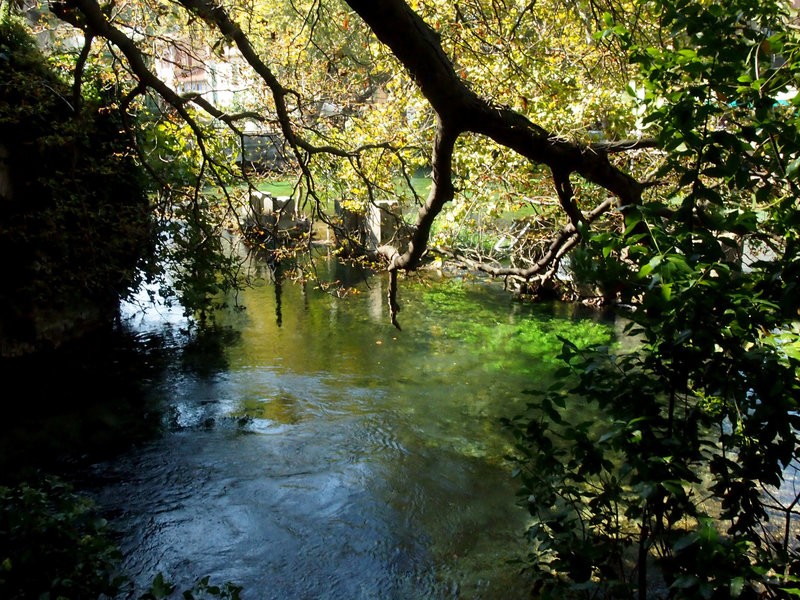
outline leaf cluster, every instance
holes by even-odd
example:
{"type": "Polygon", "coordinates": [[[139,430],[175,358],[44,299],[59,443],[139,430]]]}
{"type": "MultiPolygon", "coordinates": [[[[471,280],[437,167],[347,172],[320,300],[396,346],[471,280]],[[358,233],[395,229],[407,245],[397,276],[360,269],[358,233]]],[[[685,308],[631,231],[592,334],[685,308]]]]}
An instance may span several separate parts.
{"type": "Polygon", "coordinates": [[[791,352],[800,302],[798,293],[797,192],[792,165],[798,151],[796,38],[779,3],[731,2],[724,5],[678,0],[657,3],[666,40],[662,47],[631,47],[631,58],[641,69],[643,124],[656,130],[665,159],[657,175],[663,179],[662,191],[640,207],[626,209],[624,232],[590,235],[582,248],[600,285],[617,287],[625,298],[638,303],[627,329],[636,349],[621,353],[602,346],[587,351],[564,339],[562,380],[530,404],[530,414],[508,422],[515,434],[523,500],[533,516],[531,566],[547,597],[565,593],[609,597],[740,598],[792,596],[798,563],[798,540],[792,529],[796,500],[779,495],[798,453],[798,360],[791,352]],[[575,405],[593,415],[592,420],[576,416],[575,405]]]}
{"type": "Polygon", "coordinates": [[[56,478],[46,478],[37,486],[23,484],[13,487],[0,487],[0,595],[11,600],[37,598],[95,599],[102,594],[114,596],[122,582],[117,572],[117,565],[121,557],[116,547],[108,538],[108,523],[96,514],[91,503],[87,498],[74,494],[68,485],[56,478]]]}
{"type": "Polygon", "coordinates": [[[114,101],[113,90],[94,87],[95,92],[103,91],[103,98],[74,107],[69,87],[63,82],[38,51],[24,26],[10,18],[0,25],[0,136],[8,156],[7,174],[11,187],[0,217],[0,251],[8,258],[3,269],[4,285],[0,305],[12,324],[40,308],[52,309],[97,303],[105,307],[135,290],[143,273],[151,269],[146,258],[152,248],[151,218],[142,175],[132,161],[127,139],[120,134],[121,118],[110,106],[114,101]]]}

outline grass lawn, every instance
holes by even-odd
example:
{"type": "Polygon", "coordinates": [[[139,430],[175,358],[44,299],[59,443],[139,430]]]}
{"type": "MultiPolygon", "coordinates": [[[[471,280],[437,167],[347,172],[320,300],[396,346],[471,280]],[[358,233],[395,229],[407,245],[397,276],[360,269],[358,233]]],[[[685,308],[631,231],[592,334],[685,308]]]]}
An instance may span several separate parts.
{"type": "Polygon", "coordinates": [[[296,180],[292,179],[293,180],[282,181],[278,180],[266,181],[262,181],[257,185],[257,189],[261,191],[268,192],[274,197],[285,196],[291,196],[295,186],[296,180]]]}

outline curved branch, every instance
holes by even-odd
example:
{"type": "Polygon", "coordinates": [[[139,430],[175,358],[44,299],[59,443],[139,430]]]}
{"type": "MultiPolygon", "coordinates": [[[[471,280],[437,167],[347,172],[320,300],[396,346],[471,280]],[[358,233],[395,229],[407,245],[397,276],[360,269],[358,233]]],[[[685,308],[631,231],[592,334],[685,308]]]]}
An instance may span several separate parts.
{"type": "Polygon", "coordinates": [[[580,234],[581,228],[587,224],[574,199],[574,192],[569,179],[569,173],[561,170],[553,170],[553,177],[560,205],[569,217],[574,228],[580,234]]]}
{"type": "MultiPolygon", "coordinates": [[[[346,0],[347,4],[357,13],[406,68],[436,113],[437,133],[434,144],[432,185],[426,204],[420,209],[411,242],[403,254],[392,248],[384,247],[379,251],[389,263],[388,269],[392,274],[398,269],[414,270],[425,251],[434,219],[455,193],[451,179],[454,144],[459,135],[466,132],[482,134],[536,163],[547,165],[552,171],[560,203],[571,221],[555,238],[545,255],[533,266],[525,270],[504,268],[482,269],[495,275],[513,275],[528,278],[545,270],[551,276],[563,255],[579,241],[581,227],[609,209],[614,203],[607,199],[585,219],[575,203],[569,178],[571,173],[577,173],[587,180],[604,188],[616,196],[621,207],[640,204],[644,185],[611,164],[607,154],[625,149],[622,145],[609,143],[586,146],[559,139],[520,114],[508,109],[494,106],[469,89],[459,77],[441,44],[440,38],[404,0],[346,0]]],[[[628,149],[649,146],[652,141],[626,143],[628,149]]],[[[396,303],[394,292],[390,291],[390,304],[396,303]]]]}
{"type": "MultiPolygon", "coordinates": [[[[455,259],[475,269],[497,277],[512,276],[528,281],[535,276],[548,277],[554,272],[558,262],[580,239],[579,233],[571,221],[561,229],[553,238],[547,250],[541,258],[529,268],[505,267],[490,265],[480,261],[475,261],[462,256],[456,252],[447,249],[437,248],[438,252],[455,259]]],[[[591,223],[610,210],[614,204],[614,200],[608,199],[587,214],[581,216],[587,223],[591,223]]]]}
{"type": "Polygon", "coordinates": [[[215,26],[227,38],[233,41],[245,60],[263,80],[269,88],[275,103],[277,116],[281,131],[288,142],[292,147],[300,163],[304,162],[300,154],[300,149],[310,154],[324,153],[344,157],[350,156],[354,153],[332,146],[315,146],[299,136],[295,130],[290,117],[290,112],[286,103],[286,96],[291,94],[297,96],[296,92],[284,87],[269,67],[260,57],[239,25],[233,21],[223,7],[208,0],[175,0],[190,12],[197,15],[207,22],[215,26]]]}
{"type": "MultiPolygon", "coordinates": [[[[389,263],[388,270],[395,276],[399,269],[412,270],[417,267],[428,246],[432,225],[446,203],[453,199],[452,167],[455,144],[461,134],[470,132],[482,135],[534,162],[551,168],[560,204],[571,220],[556,237],[544,257],[530,269],[508,273],[528,277],[552,267],[579,238],[580,227],[593,219],[582,214],[575,203],[569,175],[575,173],[615,195],[619,206],[639,205],[645,185],[609,162],[609,153],[655,146],[654,140],[607,142],[584,145],[558,138],[515,111],[494,105],[477,95],[457,74],[453,62],[443,49],[439,35],[403,0],[345,0],[405,67],[435,112],[436,128],[433,150],[431,188],[426,200],[419,210],[414,230],[405,250],[383,247],[378,251],[389,263]]],[[[309,162],[312,155],[322,153],[353,159],[362,149],[348,150],[330,146],[315,146],[301,136],[295,127],[287,96],[300,98],[296,92],[283,86],[252,45],[248,37],[223,7],[212,0],[172,0],[185,9],[215,27],[236,46],[244,59],[265,82],[272,95],[281,132],[293,151],[307,184],[307,194],[318,201],[309,162]]],[[[208,159],[202,130],[186,108],[191,101],[238,133],[236,121],[246,115],[227,115],[197,94],[180,96],[150,71],[134,41],[109,22],[96,0],[64,0],[54,6],[54,11],[65,20],[105,38],[123,52],[132,71],[142,84],[154,90],[172,105],[193,131],[202,154],[214,170],[224,167],[208,159]]],[[[599,215],[614,204],[609,199],[596,209],[599,215]]],[[[507,274],[501,269],[495,274],[507,274]]]]}
{"type": "Polygon", "coordinates": [[[640,139],[629,139],[613,141],[608,141],[596,142],[589,145],[590,150],[600,153],[611,153],[624,152],[641,149],[654,148],[659,148],[658,140],[654,138],[642,138],[640,139]]]}
{"type": "MultiPolygon", "coordinates": [[[[639,204],[645,186],[610,163],[607,153],[623,150],[623,143],[608,143],[584,146],[558,138],[514,111],[493,106],[469,89],[459,77],[442,47],[438,34],[415,13],[404,0],[346,0],[348,5],[360,15],[381,41],[387,45],[410,73],[437,114],[440,130],[445,130],[453,140],[461,133],[468,131],[484,135],[534,162],[549,166],[556,177],[556,185],[562,205],[575,221],[579,221],[579,211],[572,210],[573,203],[568,183],[570,174],[575,173],[613,193],[621,206],[639,204]]],[[[403,259],[394,258],[389,268],[414,268],[424,249],[420,244],[427,243],[430,217],[439,213],[443,196],[436,196],[433,189],[429,200],[421,210],[418,222],[420,227],[403,259]]],[[[653,142],[624,142],[628,149],[650,146],[653,142]]],[[[444,157],[440,156],[435,166],[442,172],[444,157]]]]}
{"type": "Polygon", "coordinates": [[[171,105],[191,128],[196,138],[201,151],[207,158],[204,140],[204,134],[197,123],[188,112],[186,105],[189,101],[180,96],[162,81],[147,67],[142,54],[133,40],[111,24],[104,15],[100,6],[95,0],[65,0],[67,1],[52,3],[53,12],[61,19],[82,29],[90,29],[96,35],[101,36],[118,48],[124,55],[130,68],[138,79],[140,83],[154,90],[171,105]]]}
{"type": "Polygon", "coordinates": [[[422,256],[426,250],[432,226],[435,219],[441,211],[445,204],[453,199],[455,191],[452,181],[452,162],[455,143],[458,137],[458,131],[437,119],[437,127],[433,149],[431,183],[429,193],[425,203],[419,210],[411,239],[406,250],[403,254],[379,249],[379,253],[387,259],[389,263],[388,271],[394,271],[398,269],[411,270],[417,267],[422,256]]]}
{"type": "Polygon", "coordinates": [[[481,102],[458,76],[452,62],[442,48],[439,35],[403,0],[346,0],[347,4],[363,19],[380,41],[387,45],[395,56],[408,71],[422,92],[442,119],[450,121],[456,126],[462,121],[469,121],[469,115],[462,113],[464,106],[471,101],[481,102]]]}
{"type": "MultiPolygon", "coordinates": [[[[190,102],[198,100],[192,95],[185,98],[179,95],[151,71],[146,64],[142,53],[133,40],[109,22],[96,0],[65,0],[51,4],[53,12],[63,20],[85,30],[91,30],[95,36],[101,36],[120,50],[126,58],[129,68],[139,81],[139,86],[144,86],[154,90],[169,104],[173,107],[192,131],[205,164],[207,163],[213,176],[222,189],[229,207],[235,216],[231,198],[218,170],[231,171],[229,166],[220,164],[210,156],[205,141],[205,134],[198,123],[189,112],[186,105],[190,102]]],[[[230,116],[226,122],[236,131],[230,116]]],[[[223,115],[220,111],[216,111],[210,104],[204,103],[218,113],[213,116],[223,115]]]]}
{"type": "Polygon", "coordinates": [[[567,173],[577,172],[584,178],[605,188],[619,197],[621,205],[640,203],[642,184],[610,164],[606,155],[608,151],[621,149],[615,145],[601,146],[584,146],[558,138],[515,111],[493,106],[473,92],[458,75],[442,46],[439,35],[424,22],[409,6],[405,0],[346,0],[348,5],[356,11],[382,42],[386,44],[409,72],[441,120],[461,132],[469,131],[483,135],[533,161],[567,173]]]}
{"type": "Polygon", "coordinates": [[[120,104],[120,113],[123,124],[123,129],[132,147],[136,153],[143,168],[147,171],[148,175],[164,189],[170,188],[170,184],[161,175],[157,173],[148,160],[135,133],[134,126],[131,120],[129,112],[130,107],[136,97],[145,94],[147,90],[146,86],[140,82],[137,86],[128,92],[123,98],[120,104]]]}
{"type": "Polygon", "coordinates": [[[76,62],[74,72],[72,92],[73,98],[73,106],[76,113],[80,112],[82,96],[81,87],[82,89],[83,76],[85,65],[90,53],[92,44],[94,40],[94,34],[88,30],[84,30],[84,43],[76,62]]]}

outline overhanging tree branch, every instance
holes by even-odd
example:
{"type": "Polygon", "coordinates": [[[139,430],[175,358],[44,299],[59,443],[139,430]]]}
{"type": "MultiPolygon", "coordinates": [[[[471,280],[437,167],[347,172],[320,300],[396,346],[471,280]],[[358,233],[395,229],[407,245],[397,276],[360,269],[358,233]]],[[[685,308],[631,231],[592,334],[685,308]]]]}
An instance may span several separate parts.
{"type": "MultiPolygon", "coordinates": [[[[577,243],[578,232],[588,224],[575,202],[569,176],[574,173],[612,193],[620,206],[639,204],[645,186],[610,162],[608,154],[655,145],[653,140],[606,142],[583,145],[559,138],[515,111],[493,104],[482,98],[457,74],[453,62],[444,51],[440,37],[404,0],[346,0],[347,4],[357,13],[407,70],[436,114],[436,129],[432,151],[432,183],[427,199],[420,208],[410,240],[405,248],[381,248],[378,253],[385,258],[390,272],[416,269],[426,251],[435,219],[454,197],[453,160],[456,144],[463,133],[477,133],[535,163],[548,166],[553,174],[553,183],[562,208],[570,218],[572,230],[568,235],[562,230],[554,240],[557,249],[544,253],[543,261],[558,261],[566,248],[577,243]],[[557,242],[566,235],[566,241],[557,242]]],[[[173,0],[176,4],[215,28],[228,40],[232,41],[244,59],[269,88],[282,134],[291,147],[307,182],[308,195],[317,199],[309,161],[311,156],[322,153],[351,159],[367,146],[353,150],[328,145],[316,146],[299,135],[287,98],[300,96],[281,83],[271,68],[255,49],[247,35],[223,7],[209,0],[173,0]]],[[[203,132],[186,108],[190,101],[241,134],[235,122],[244,117],[253,118],[252,112],[229,116],[196,93],[181,97],[150,71],[134,41],[110,23],[95,0],[65,0],[53,6],[55,12],[68,21],[107,39],[121,50],[139,81],[163,97],[191,127],[203,155],[212,169],[218,168],[205,151],[203,132]]],[[[537,272],[548,269],[542,262],[537,272]]]]}
{"type": "Polygon", "coordinates": [[[76,112],[80,112],[81,100],[81,90],[85,65],[89,55],[94,38],[94,36],[91,31],[87,31],[84,38],[84,43],[76,62],[73,79],[73,86],[72,90],[73,102],[73,106],[76,112]]]}
{"type": "MultiPolygon", "coordinates": [[[[525,276],[530,276],[557,262],[566,251],[577,243],[579,226],[582,216],[575,205],[569,181],[570,173],[576,173],[616,195],[620,206],[640,204],[644,185],[612,165],[608,158],[608,152],[621,150],[618,145],[584,146],[558,138],[514,111],[492,105],[473,92],[457,74],[451,61],[442,47],[439,35],[424,22],[404,0],[346,0],[348,5],[363,19],[381,41],[386,44],[407,70],[435,111],[437,118],[437,134],[434,144],[433,181],[428,200],[420,210],[412,239],[404,253],[384,248],[382,254],[389,262],[389,271],[415,268],[426,248],[433,222],[445,203],[453,198],[452,182],[443,180],[452,176],[453,147],[461,133],[471,132],[484,135],[501,145],[509,148],[533,162],[550,166],[561,204],[572,220],[570,233],[562,230],[545,255],[525,276]]],[[[390,305],[397,301],[390,297],[390,305]]]]}
{"type": "Polygon", "coordinates": [[[442,122],[448,124],[458,134],[472,132],[485,135],[499,144],[507,147],[534,162],[546,165],[555,171],[568,174],[574,172],[615,194],[623,205],[640,203],[643,186],[632,177],[612,165],[601,147],[584,146],[558,138],[518,113],[505,108],[493,106],[470,89],[458,75],[442,47],[439,35],[432,29],[402,0],[347,0],[347,4],[359,14],[382,42],[387,45],[408,71],[442,122]]]}

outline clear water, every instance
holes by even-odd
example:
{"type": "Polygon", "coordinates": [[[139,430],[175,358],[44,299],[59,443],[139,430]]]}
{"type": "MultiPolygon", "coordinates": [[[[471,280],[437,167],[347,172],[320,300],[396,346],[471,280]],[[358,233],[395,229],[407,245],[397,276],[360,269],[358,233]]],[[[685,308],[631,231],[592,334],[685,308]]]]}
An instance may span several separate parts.
{"type": "MultiPolygon", "coordinates": [[[[525,404],[524,390],[548,385],[562,335],[579,343],[607,341],[614,335],[614,324],[593,313],[574,315],[563,305],[523,306],[494,286],[456,282],[401,282],[402,332],[390,326],[385,301],[385,281],[375,276],[340,299],[303,284],[265,284],[245,292],[241,299],[248,310],[224,314],[225,334],[197,340],[180,333],[181,317],[169,309],[128,310],[127,325],[140,352],[149,366],[108,379],[111,390],[89,421],[83,408],[72,447],[91,431],[104,430],[103,441],[83,451],[78,477],[117,527],[127,570],[142,585],[159,572],[183,587],[208,574],[213,582],[232,581],[244,587],[245,599],[525,598],[530,595],[513,559],[524,553],[525,511],[515,505],[516,486],[504,457],[511,444],[499,418],[516,414],[525,404]],[[101,407],[131,402],[135,415],[122,418],[101,407]]],[[[353,274],[333,265],[334,277],[346,282],[353,274]]],[[[126,365],[125,356],[107,361],[106,371],[126,365]]]]}

